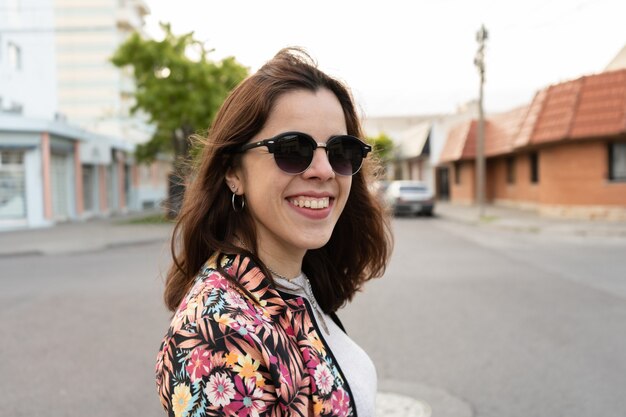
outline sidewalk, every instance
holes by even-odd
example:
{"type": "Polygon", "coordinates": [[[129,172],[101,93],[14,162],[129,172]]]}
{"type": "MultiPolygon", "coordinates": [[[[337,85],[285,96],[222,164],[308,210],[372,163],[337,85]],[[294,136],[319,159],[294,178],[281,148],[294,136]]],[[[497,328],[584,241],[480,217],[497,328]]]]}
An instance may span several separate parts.
{"type": "MultiPolygon", "coordinates": [[[[174,225],[170,223],[132,223],[133,220],[144,218],[153,214],[148,212],[114,217],[93,219],[81,222],[65,223],[46,228],[0,232],[0,257],[86,252],[115,247],[156,242],[168,243],[174,225]]],[[[594,220],[559,219],[542,217],[531,211],[495,206],[486,206],[484,218],[479,219],[477,207],[457,205],[439,201],[435,208],[435,215],[443,219],[490,228],[497,228],[525,233],[585,237],[603,237],[626,238],[626,222],[594,220]]]]}
{"type": "Polygon", "coordinates": [[[602,237],[617,237],[626,238],[626,222],[622,221],[594,220],[567,219],[543,217],[534,211],[503,207],[499,206],[487,205],[485,209],[483,218],[479,220],[478,208],[474,206],[468,206],[453,204],[446,202],[437,202],[435,209],[435,215],[441,218],[479,226],[504,229],[514,231],[539,234],[564,235],[583,237],[587,236],[602,237]]]}
{"type": "Polygon", "coordinates": [[[79,222],[63,223],[51,227],[0,232],[0,257],[5,257],[35,255],[47,255],[65,253],[75,253],[101,250],[114,247],[159,242],[168,243],[174,224],[166,223],[132,223],[138,220],[156,214],[148,212],[129,214],[105,218],[98,218],[79,222]]]}

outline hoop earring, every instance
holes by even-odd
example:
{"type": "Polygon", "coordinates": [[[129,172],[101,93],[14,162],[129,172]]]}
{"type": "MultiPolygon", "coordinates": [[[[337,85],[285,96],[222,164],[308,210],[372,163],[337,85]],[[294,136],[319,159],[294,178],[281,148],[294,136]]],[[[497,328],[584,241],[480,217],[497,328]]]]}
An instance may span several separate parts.
{"type": "Polygon", "coordinates": [[[239,208],[237,208],[235,201],[236,197],[236,194],[234,193],[232,194],[231,203],[232,207],[234,212],[238,213],[239,212],[243,211],[243,210],[245,206],[245,199],[243,195],[241,197],[241,203],[239,208]]]}

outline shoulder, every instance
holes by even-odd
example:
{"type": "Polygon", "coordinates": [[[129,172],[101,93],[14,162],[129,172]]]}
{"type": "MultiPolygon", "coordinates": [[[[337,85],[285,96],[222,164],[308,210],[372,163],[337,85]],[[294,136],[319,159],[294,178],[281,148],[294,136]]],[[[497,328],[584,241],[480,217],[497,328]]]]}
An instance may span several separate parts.
{"type": "Polygon", "coordinates": [[[274,391],[269,370],[270,364],[265,362],[264,342],[273,332],[273,324],[268,312],[239,290],[237,286],[213,265],[207,263],[196,278],[193,286],[175,313],[169,330],[162,343],[157,359],[156,374],[158,390],[164,407],[175,414],[182,400],[186,409],[201,413],[205,406],[214,411],[212,406],[205,405],[206,399],[214,406],[227,404],[236,395],[264,397],[274,391]],[[229,388],[223,397],[218,390],[220,386],[229,388]]]}
{"type": "MultiPolygon", "coordinates": [[[[174,333],[183,328],[193,326],[200,321],[220,320],[225,315],[236,315],[240,318],[253,317],[262,312],[257,303],[236,284],[233,279],[240,280],[239,274],[233,274],[232,267],[237,266],[232,258],[224,257],[222,268],[230,277],[220,271],[216,264],[217,259],[213,256],[202,268],[196,277],[192,286],[174,314],[171,325],[171,332],[174,333]]],[[[226,325],[229,321],[221,323],[226,325]]]]}

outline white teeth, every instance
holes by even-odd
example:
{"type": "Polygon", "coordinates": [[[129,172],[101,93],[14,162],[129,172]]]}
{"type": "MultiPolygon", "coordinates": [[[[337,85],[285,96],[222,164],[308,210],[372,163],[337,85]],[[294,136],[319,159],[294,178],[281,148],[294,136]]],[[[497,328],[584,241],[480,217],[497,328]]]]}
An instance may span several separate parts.
{"type": "Polygon", "coordinates": [[[318,198],[314,198],[301,196],[290,200],[290,203],[296,206],[300,207],[304,207],[314,209],[321,209],[329,207],[329,197],[318,198]]]}

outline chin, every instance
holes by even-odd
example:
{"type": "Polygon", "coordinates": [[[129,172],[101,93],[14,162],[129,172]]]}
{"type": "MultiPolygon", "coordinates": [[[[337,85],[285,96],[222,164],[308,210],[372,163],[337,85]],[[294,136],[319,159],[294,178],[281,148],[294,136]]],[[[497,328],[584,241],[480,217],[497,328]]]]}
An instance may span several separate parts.
{"type": "Polygon", "coordinates": [[[329,234],[328,236],[318,237],[303,240],[305,241],[298,242],[297,246],[298,246],[306,250],[311,250],[318,249],[326,245],[329,241],[331,236],[329,234]]]}

